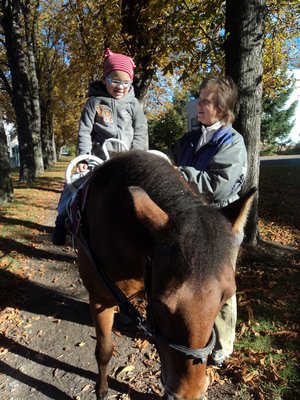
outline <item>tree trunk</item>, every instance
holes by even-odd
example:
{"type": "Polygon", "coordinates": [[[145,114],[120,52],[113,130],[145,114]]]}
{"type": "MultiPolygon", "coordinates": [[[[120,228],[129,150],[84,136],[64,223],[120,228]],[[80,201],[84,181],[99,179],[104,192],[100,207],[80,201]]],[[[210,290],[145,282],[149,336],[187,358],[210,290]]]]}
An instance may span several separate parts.
{"type": "Polygon", "coordinates": [[[0,163],[1,167],[0,182],[0,203],[11,202],[13,199],[13,186],[11,176],[11,172],[7,140],[5,132],[3,118],[2,114],[0,109],[0,163]]]}
{"type": "MultiPolygon", "coordinates": [[[[48,99],[47,104],[43,105],[43,100],[41,97],[41,137],[42,141],[43,159],[45,169],[49,168],[49,166],[53,165],[57,160],[55,144],[54,140],[53,127],[53,117],[52,108],[50,104],[52,100],[48,99]]],[[[51,92],[48,92],[50,98],[51,96],[51,92]]]]}
{"type": "MultiPolygon", "coordinates": [[[[57,157],[54,136],[53,130],[54,112],[54,102],[53,98],[55,85],[55,78],[58,74],[57,68],[60,61],[60,54],[56,51],[50,51],[53,49],[41,44],[35,48],[35,55],[37,76],[39,83],[39,93],[41,116],[41,136],[44,168],[47,169],[57,161],[57,157]]],[[[47,34],[47,42],[51,42],[52,38],[52,32],[47,34]]]]}
{"type": "MultiPolygon", "coordinates": [[[[235,125],[237,129],[244,137],[248,153],[248,172],[246,181],[243,187],[243,193],[247,192],[251,187],[258,187],[259,181],[259,160],[262,99],[263,50],[265,17],[265,0],[226,0],[226,23],[225,60],[225,73],[233,78],[239,88],[240,106],[237,120],[235,125]]],[[[245,231],[246,236],[245,240],[250,244],[257,245],[258,229],[258,197],[257,197],[252,208],[245,231]]]]}
{"type": "Polygon", "coordinates": [[[2,23],[5,39],[5,45],[12,81],[12,103],[15,110],[20,153],[20,180],[27,182],[34,181],[37,175],[44,170],[43,164],[41,143],[40,128],[39,88],[35,68],[35,64],[33,48],[33,44],[31,39],[32,35],[28,27],[29,10],[23,2],[4,0],[2,3],[2,23]],[[23,10],[23,20],[20,18],[23,10]]]}
{"type": "Polygon", "coordinates": [[[122,31],[124,35],[124,41],[125,45],[134,59],[137,67],[135,73],[134,83],[135,95],[141,101],[146,94],[153,77],[156,68],[153,65],[153,55],[155,54],[161,38],[158,27],[156,34],[150,37],[147,29],[147,25],[142,21],[143,10],[149,2],[149,0],[135,1],[122,1],[122,31]]]}

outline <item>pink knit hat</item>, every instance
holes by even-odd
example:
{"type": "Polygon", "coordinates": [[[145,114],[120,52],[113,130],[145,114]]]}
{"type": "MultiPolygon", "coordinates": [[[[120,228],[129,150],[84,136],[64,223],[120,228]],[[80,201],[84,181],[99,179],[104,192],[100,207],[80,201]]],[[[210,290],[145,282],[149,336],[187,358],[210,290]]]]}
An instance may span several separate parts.
{"type": "Polygon", "coordinates": [[[105,51],[104,57],[103,70],[104,77],[105,77],[113,71],[122,71],[127,73],[130,77],[130,79],[133,79],[134,73],[135,64],[132,58],[128,56],[117,53],[113,53],[108,47],[105,51]]]}

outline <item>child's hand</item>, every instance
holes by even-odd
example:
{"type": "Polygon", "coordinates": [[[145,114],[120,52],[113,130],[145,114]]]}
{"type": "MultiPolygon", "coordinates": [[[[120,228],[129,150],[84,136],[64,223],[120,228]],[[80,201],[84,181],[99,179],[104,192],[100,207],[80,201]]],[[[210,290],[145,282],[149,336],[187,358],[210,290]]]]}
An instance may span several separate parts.
{"type": "Polygon", "coordinates": [[[81,162],[77,164],[77,172],[81,173],[87,171],[88,167],[88,164],[85,162],[81,162]]]}

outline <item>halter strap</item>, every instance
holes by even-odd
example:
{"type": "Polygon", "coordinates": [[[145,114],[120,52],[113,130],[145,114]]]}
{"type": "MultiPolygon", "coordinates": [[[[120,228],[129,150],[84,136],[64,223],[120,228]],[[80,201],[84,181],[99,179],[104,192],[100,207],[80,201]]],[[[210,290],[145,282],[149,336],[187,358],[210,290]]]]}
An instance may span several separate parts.
{"type": "Polygon", "coordinates": [[[174,343],[164,336],[159,334],[154,338],[159,342],[167,345],[171,348],[181,353],[182,353],[189,358],[195,359],[196,360],[200,360],[203,365],[207,362],[207,358],[211,353],[215,346],[216,342],[216,336],[215,331],[213,328],[212,333],[210,339],[206,347],[202,348],[195,349],[180,345],[174,343]]]}
{"type": "MultiPolygon", "coordinates": [[[[145,283],[145,287],[148,298],[147,315],[147,319],[148,323],[151,327],[152,335],[156,343],[159,343],[163,345],[166,345],[172,349],[183,354],[187,357],[196,360],[200,360],[202,364],[205,364],[209,355],[210,355],[215,346],[216,342],[216,334],[214,328],[213,328],[208,344],[204,348],[200,348],[196,349],[177,344],[172,341],[165,336],[156,331],[155,326],[153,315],[152,305],[151,286],[152,276],[151,259],[150,259],[146,270],[145,283]]],[[[177,248],[176,244],[169,245],[167,244],[160,245],[156,244],[155,249],[162,253],[169,253],[175,251],[177,248]]]]}

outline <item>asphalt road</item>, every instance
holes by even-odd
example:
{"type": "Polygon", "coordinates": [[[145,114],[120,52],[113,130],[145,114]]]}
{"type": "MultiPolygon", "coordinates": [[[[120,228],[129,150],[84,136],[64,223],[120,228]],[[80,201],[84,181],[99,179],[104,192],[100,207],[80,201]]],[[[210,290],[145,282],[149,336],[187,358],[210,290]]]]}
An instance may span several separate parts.
{"type": "Polygon", "coordinates": [[[260,157],[260,161],[264,163],[286,164],[293,165],[299,165],[300,163],[300,154],[298,155],[282,155],[268,156],[264,156],[260,157]]]}

